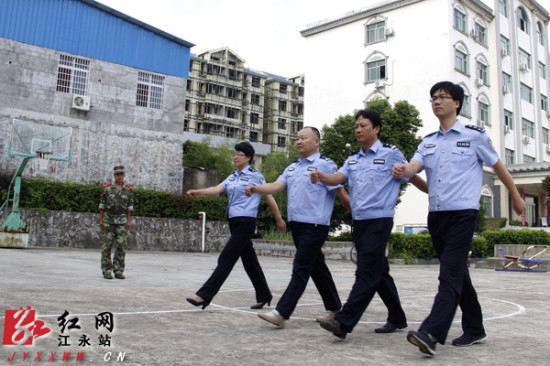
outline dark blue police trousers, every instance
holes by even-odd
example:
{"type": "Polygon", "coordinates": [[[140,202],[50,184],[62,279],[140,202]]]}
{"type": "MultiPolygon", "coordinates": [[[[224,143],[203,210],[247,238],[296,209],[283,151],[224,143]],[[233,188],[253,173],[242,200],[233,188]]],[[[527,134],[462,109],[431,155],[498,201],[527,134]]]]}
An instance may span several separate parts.
{"type": "Polygon", "coordinates": [[[393,279],[389,273],[389,265],[385,254],[387,244],[393,225],[393,218],[379,218],[366,220],[355,220],[353,224],[355,245],[357,249],[357,266],[355,274],[355,282],[347,300],[343,307],[342,311],[336,314],[336,318],[343,326],[346,331],[351,332],[358,322],[377,292],[388,310],[388,316],[387,321],[394,324],[401,324],[406,322],[406,317],[401,305],[397,289],[393,279]]]}
{"type": "Polygon", "coordinates": [[[457,307],[460,306],[462,313],[462,327],[464,334],[475,336],[484,334],[483,317],[477,294],[472,284],[467,265],[467,259],[471,246],[473,234],[477,223],[478,210],[467,210],[430,212],[428,216],[428,226],[434,247],[440,262],[439,287],[430,313],[420,326],[420,330],[431,334],[439,343],[444,344],[455,315],[457,307]]]}
{"type": "Polygon", "coordinates": [[[240,257],[244,268],[253,285],[256,292],[256,298],[257,302],[267,302],[271,301],[272,295],[270,291],[264,274],[260,265],[251,240],[255,232],[256,224],[256,218],[252,217],[233,217],[228,220],[231,236],[220,254],[218,258],[218,263],[216,268],[210,277],[196,293],[199,296],[205,301],[210,302],[217,293],[231,272],[235,264],[240,257]]]}
{"type": "Polygon", "coordinates": [[[293,266],[291,279],[289,284],[278,303],[276,309],[284,318],[288,319],[293,312],[300,298],[305,290],[310,277],[311,277],[323,301],[326,311],[338,311],[341,307],[341,302],[332,276],[325,262],[325,258],[322,252],[322,247],[328,235],[329,230],[329,226],[295,222],[289,222],[289,226],[291,230],[296,251],[293,266]]]}

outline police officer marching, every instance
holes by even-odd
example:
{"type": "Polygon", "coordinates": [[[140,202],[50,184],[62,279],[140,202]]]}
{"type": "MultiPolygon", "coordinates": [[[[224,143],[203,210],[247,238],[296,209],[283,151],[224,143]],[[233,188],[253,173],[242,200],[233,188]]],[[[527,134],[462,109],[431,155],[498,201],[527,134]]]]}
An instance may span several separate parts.
{"type": "Polygon", "coordinates": [[[104,279],[113,279],[112,272],[114,270],[115,277],[119,279],[124,279],[125,259],[128,233],[131,223],[131,213],[133,210],[133,188],[125,183],[124,185],[125,171],[123,166],[114,166],[114,184],[110,183],[104,185],[99,204],[99,225],[102,231],[102,244],[101,267],[104,279]],[[111,261],[111,255],[113,244],[115,245],[115,253],[111,261]]]}

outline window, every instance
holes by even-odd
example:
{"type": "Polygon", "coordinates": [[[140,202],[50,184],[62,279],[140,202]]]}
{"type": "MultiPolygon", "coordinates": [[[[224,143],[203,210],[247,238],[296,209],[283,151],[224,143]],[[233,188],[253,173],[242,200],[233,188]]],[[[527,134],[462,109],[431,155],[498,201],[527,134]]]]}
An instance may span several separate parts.
{"type": "Polygon", "coordinates": [[[282,136],[278,136],[277,146],[280,147],[284,147],[282,148],[286,147],[286,137],[282,136]]]}
{"type": "Polygon", "coordinates": [[[528,155],[524,155],[523,158],[524,163],[535,163],[535,158],[528,155]]]}
{"type": "Polygon", "coordinates": [[[539,74],[542,79],[546,79],[546,66],[542,63],[539,62],[538,69],[539,67],[539,74]]]}
{"type": "Polygon", "coordinates": [[[466,33],[466,14],[464,13],[460,10],[456,8],[454,10],[454,25],[456,29],[464,33],[466,33]]]}
{"type": "Polygon", "coordinates": [[[367,80],[368,82],[386,78],[385,68],[386,66],[386,61],[384,60],[379,60],[375,61],[369,62],[367,64],[367,80]]]}
{"type": "Polygon", "coordinates": [[[155,109],[162,109],[163,103],[164,82],[165,78],[164,76],[143,72],[138,72],[138,80],[136,98],[136,106],[145,107],[155,109]]]}
{"type": "Polygon", "coordinates": [[[470,95],[469,95],[465,93],[464,96],[463,102],[461,107],[460,114],[461,114],[468,117],[471,116],[470,109],[471,111],[470,104],[470,95]]]}
{"type": "Polygon", "coordinates": [[[287,102],[285,101],[279,101],[279,111],[286,112],[287,110],[287,102]]]}
{"type": "Polygon", "coordinates": [[[490,126],[491,124],[489,117],[489,105],[479,101],[478,104],[478,114],[479,124],[482,128],[485,124],[486,125],[490,126]]]}
{"type": "Polygon", "coordinates": [[[455,69],[465,74],[468,74],[468,55],[465,53],[457,49],[455,49],[455,69]]]}
{"type": "Polygon", "coordinates": [[[242,73],[239,71],[232,69],[228,69],[228,76],[230,80],[234,80],[237,81],[241,80],[242,73]]]}
{"type": "Polygon", "coordinates": [[[482,80],[484,85],[489,85],[488,80],[488,66],[478,61],[477,64],[476,69],[477,67],[477,75],[478,79],[482,80]]]}
{"type": "Polygon", "coordinates": [[[56,90],[59,92],[83,95],[87,95],[89,66],[90,61],[86,59],[61,54],[58,65],[57,86],[56,90]]]}
{"type": "Polygon", "coordinates": [[[544,32],[542,24],[539,22],[537,22],[537,38],[538,42],[540,45],[544,45],[544,32]]]}
{"type": "Polygon", "coordinates": [[[258,140],[258,132],[251,131],[250,133],[250,137],[249,138],[250,142],[257,142],[258,140]]]}
{"type": "Polygon", "coordinates": [[[522,131],[523,135],[532,138],[534,138],[534,123],[529,121],[525,119],[522,119],[522,131]]]}
{"type": "Polygon", "coordinates": [[[279,87],[279,93],[283,94],[287,94],[287,85],[285,84],[280,84],[279,87]]]}
{"type": "Polygon", "coordinates": [[[240,99],[240,90],[228,87],[227,89],[226,87],[226,95],[228,98],[235,99],[240,99]]]}
{"type": "Polygon", "coordinates": [[[510,43],[509,39],[501,35],[500,39],[501,41],[501,49],[505,54],[506,55],[510,55],[510,43]]]}
{"type": "Polygon", "coordinates": [[[529,24],[526,12],[525,11],[521,6],[517,10],[517,23],[519,28],[524,32],[528,34],[529,34],[529,24]]]}
{"type": "Polygon", "coordinates": [[[211,75],[225,75],[225,68],[224,68],[220,66],[211,64],[207,64],[207,73],[211,75]]]}
{"type": "Polygon", "coordinates": [[[256,76],[252,76],[251,85],[253,87],[259,87],[261,86],[260,79],[260,78],[256,76]]]}
{"type": "Polygon", "coordinates": [[[256,94],[251,94],[251,104],[258,105],[260,104],[260,95],[256,94]]]}
{"type": "Polygon", "coordinates": [[[278,128],[281,129],[286,129],[286,119],[280,118],[278,120],[278,128]]]}
{"type": "Polygon", "coordinates": [[[227,118],[238,119],[239,117],[239,110],[234,108],[226,107],[225,110],[226,111],[225,115],[227,118]]]}
{"type": "Polygon", "coordinates": [[[484,186],[482,187],[481,196],[481,207],[484,209],[485,213],[485,217],[492,217],[493,215],[493,194],[491,190],[490,190],[488,186],[484,186]]]}
{"type": "Polygon", "coordinates": [[[188,99],[186,99],[185,104],[185,111],[189,111],[190,107],[190,100],[188,99]]]}
{"type": "Polygon", "coordinates": [[[502,77],[503,75],[503,87],[508,88],[509,92],[511,89],[511,75],[507,74],[508,73],[503,72],[502,77]]]}
{"type": "MultiPolygon", "coordinates": [[[[206,93],[217,95],[223,95],[224,87],[220,85],[208,83],[207,85],[206,83],[205,89],[206,93]]],[[[228,87],[228,89],[228,95],[230,92],[228,87]]]]}
{"type": "Polygon", "coordinates": [[[543,127],[542,130],[543,143],[548,145],[550,142],[549,133],[549,129],[543,127]]]}
{"type": "Polygon", "coordinates": [[[184,119],[184,122],[183,131],[188,132],[189,132],[189,121],[188,119],[184,119]]]}
{"type": "Polygon", "coordinates": [[[508,18],[508,1],[506,0],[499,0],[499,13],[503,15],[504,17],[508,18]]]}
{"type": "Polygon", "coordinates": [[[257,113],[250,113],[250,124],[258,124],[259,122],[259,114],[257,113]]]}
{"type": "Polygon", "coordinates": [[[532,93],[532,89],[529,87],[522,83],[520,87],[521,95],[521,99],[522,99],[532,104],[533,100],[532,93]]]}
{"type": "Polygon", "coordinates": [[[548,98],[546,96],[542,95],[541,96],[541,109],[548,112],[548,98]]]}
{"type": "Polygon", "coordinates": [[[507,165],[511,165],[515,164],[515,156],[514,151],[509,149],[505,149],[505,164],[507,165]]]}
{"type": "Polygon", "coordinates": [[[291,123],[291,131],[292,133],[296,133],[302,129],[303,127],[303,122],[299,122],[293,121],[291,123]]]}
{"type": "Polygon", "coordinates": [[[504,110],[504,123],[506,127],[508,127],[509,130],[513,130],[513,113],[507,110],[504,110]]]}
{"type": "Polygon", "coordinates": [[[525,65],[526,69],[531,70],[531,55],[525,51],[521,49],[519,49],[519,59],[518,59],[520,66],[520,70],[522,66],[522,64],[525,65]]]}
{"type": "Polygon", "coordinates": [[[384,33],[385,29],[385,21],[381,21],[373,24],[367,25],[366,29],[367,35],[367,42],[365,43],[369,44],[382,41],[386,38],[384,33]]]}
{"type": "Polygon", "coordinates": [[[485,26],[477,22],[475,24],[475,28],[474,39],[478,42],[484,45],[487,45],[487,37],[486,30],[485,26]]]}

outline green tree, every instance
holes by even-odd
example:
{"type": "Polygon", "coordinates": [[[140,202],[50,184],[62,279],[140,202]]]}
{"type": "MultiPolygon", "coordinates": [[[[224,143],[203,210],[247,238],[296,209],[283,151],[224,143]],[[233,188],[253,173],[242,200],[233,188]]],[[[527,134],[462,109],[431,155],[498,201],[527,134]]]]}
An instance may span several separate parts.
{"type": "MultiPolygon", "coordinates": [[[[421,140],[416,134],[422,125],[418,110],[406,101],[398,101],[393,106],[385,99],[378,99],[368,103],[367,108],[374,110],[380,114],[382,121],[382,126],[379,137],[382,142],[396,145],[403,153],[407,159],[411,159],[421,140]]],[[[321,154],[330,158],[340,167],[351,153],[358,151],[362,146],[355,140],[355,123],[354,113],[338,117],[331,126],[323,125],[322,132],[323,140],[320,149],[321,154]]],[[[338,201],[333,212],[331,225],[333,229],[351,221],[350,215],[338,201]]],[[[402,183],[401,195],[403,193],[407,183],[402,183]]]]}
{"type": "Polygon", "coordinates": [[[183,165],[187,167],[201,167],[210,170],[216,170],[224,177],[230,174],[235,169],[232,163],[231,153],[233,149],[232,143],[227,142],[216,147],[211,147],[211,138],[207,137],[200,142],[195,142],[188,140],[184,142],[183,149],[183,165]]]}

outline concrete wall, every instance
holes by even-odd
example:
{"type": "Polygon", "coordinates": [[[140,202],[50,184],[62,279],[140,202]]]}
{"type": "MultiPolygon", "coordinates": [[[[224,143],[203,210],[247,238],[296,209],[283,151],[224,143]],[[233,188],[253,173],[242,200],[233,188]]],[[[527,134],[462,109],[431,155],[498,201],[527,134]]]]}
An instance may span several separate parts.
{"type": "MultiPolygon", "coordinates": [[[[101,248],[101,232],[98,225],[99,219],[99,214],[71,212],[22,210],[22,220],[27,223],[30,231],[29,246],[42,247],[76,248],[97,249],[101,248]]],[[[142,217],[132,217],[132,226],[129,237],[128,250],[139,250],[191,252],[201,251],[201,223],[197,220],[169,219],[142,217]]],[[[207,221],[205,243],[207,252],[217,252],[222,244],[229,238],[229,229],[226,221],[207,221]]]]}
{"type": "Polygon", "coordinates": [[[136,97],[139,69],[92,59],[89,66],[88,91],[92,106],[89,112],[72,109],[72,94],[56,92],[58,65],[61,52],[0,38],[0,129],[0,172],[13,174],[22,158],[7,156],[12,120],[16,119],[73,128],[71,162],[52,162],[46,171],[39,170],[37,159],[31,159],[23,174],[24,178],[41,176],[50,180],[83,183],[108,182],[112,181],[112,170],[115,165],[124,165],[127,170],[127,182],[135,187],[175,192],[181,192],[183,183],[182,153],[183,135],[183,123],[185,111],[186,79],[164,75],[163,108],[159,110],[136,106],[136,97]]]}

